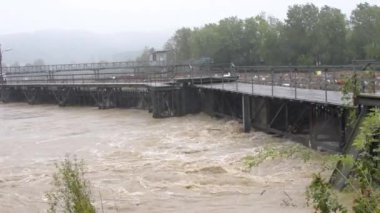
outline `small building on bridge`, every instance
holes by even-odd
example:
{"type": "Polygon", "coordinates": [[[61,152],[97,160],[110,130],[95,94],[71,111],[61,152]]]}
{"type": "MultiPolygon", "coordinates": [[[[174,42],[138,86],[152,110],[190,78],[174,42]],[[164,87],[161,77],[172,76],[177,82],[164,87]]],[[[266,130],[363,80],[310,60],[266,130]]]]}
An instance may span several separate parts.
{"type": "Polygon", "coordinates": [[[169,50],[159,50],[157,51],[153,51],[150,56],[149,59],[151,65],[166,65],[168,60],[168,53],[171,51],[169,50]]]}

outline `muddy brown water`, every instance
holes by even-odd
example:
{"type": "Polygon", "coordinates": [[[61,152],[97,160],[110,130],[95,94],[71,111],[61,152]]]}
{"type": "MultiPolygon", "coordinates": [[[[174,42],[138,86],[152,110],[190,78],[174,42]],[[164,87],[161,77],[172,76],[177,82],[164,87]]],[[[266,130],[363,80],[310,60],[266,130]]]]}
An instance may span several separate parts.
{"type": "Polygon", "coordinates": [[[95,204],[100,213],[102,205],[105,212],[293,212],[313,212],[305,203],[305,188],[310,182],[312,174],[320,168],[319,162],[310,162],[304,163],[302,159],[286,159],[268,160],[250,171],[245,170],[242,157],[256,153],[257,149],[269,143],[277,143],[292,144],[289,141],[256,131],[248,134],[240,132],[243,125],[234,120],[216,119],[204,114],[190,115],[182,117],[162,119],[155,119],[146,111],[131,109],[121,109],[99,110],[93,107],[66,107],[62,108],[52,105],[30,105],[19,103],[0,104],[0,212],[45,212],[48,206],[44,194],[51,189],[51,176],[54,171],[54,163],[64,158],[65,154],[69,153],[85,160],[88,172],[85,176],[90,180],[95,204]]]}

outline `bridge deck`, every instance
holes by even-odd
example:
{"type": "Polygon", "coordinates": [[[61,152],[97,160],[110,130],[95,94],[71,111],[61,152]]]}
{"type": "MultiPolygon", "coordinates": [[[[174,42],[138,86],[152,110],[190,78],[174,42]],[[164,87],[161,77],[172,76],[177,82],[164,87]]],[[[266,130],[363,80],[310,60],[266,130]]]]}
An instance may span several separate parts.
{"type": "Polygon", "coordinates": [[[344,105],[344,103],[341,99],[343,94],[339,91],[330,91],[311,89],[305,89],[289,87],[279,86],[273,86],[273,95],[272,92],[272,85],[262,85],[245,83],[237,82],[232,82],[230,83],[204,84],[195,86],[201,88],[205,88],[218,90],[231,92],[235,92],[243,94],[247,94],[259,96],[263,96],[280,98],[285,99],[298,100],[311,102],[328,104],[335,105],[344,105]]]}
{"type": "Polygon", "coordinates": [[[360,104],[368,106],[373,106],[380,107],[380,92],[375,92],[377,93],[361,93],[358,97],[358,104],[360,104]]]}

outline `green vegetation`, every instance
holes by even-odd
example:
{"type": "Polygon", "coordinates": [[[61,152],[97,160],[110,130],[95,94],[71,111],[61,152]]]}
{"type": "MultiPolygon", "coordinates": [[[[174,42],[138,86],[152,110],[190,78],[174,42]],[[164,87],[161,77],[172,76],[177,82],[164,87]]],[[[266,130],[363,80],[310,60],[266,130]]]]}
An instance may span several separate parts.
{"type": "MultiPolygon", "coordinates": [[[[345,156],[341,156],[339,159],[344,165],[353,164],[352,174],[347,181],[347,190],[354,192],[355,196],[352,210],[357,213],[380,213],[380,191],[379,187],[380,179],[380,159],[379,154],[380,150],[378,140],[379,142],[380,130],[380,109],[374,109],[364,119],[360,127],[359,133],[355,139],[353,145],[360,153],[357,159],[353,159],[351,155],[345,156]]],[[[307,192],[308,202],[312,202],[313,206],[316,210],[324,213],[335,212],[346,212],[346,209],[339,204],[337,202],[335,194],[330,188],[329,184],[318,175],[315,175],[313,182],[308,188],[307,192]]]]}
{"type": "Polygon", "coordinates": [[[253,167],[255,167],[259,165],[266,160],[271,160],[279,158],[300,158],[304,160],[305,161],[307,161],[316,156],[314,151],[304,146],[299,144],[279,145],[276,146],[269,144],[260,149],[256,155],[249,155],[243,158],[243,160],[245,167],[249,169],[253,167]]]}
{"type": "Polygon", "coordinates": [[[289,7],[285,21],[283,22],[273,17],[268,17],[261,15],[242,20],[236,17],[225,18],[216,23],[207,24],[201,27],[191,28],[182,28],[176,31],[172,38],[165,44],[165,49],[172,50],[170,59],[177,63],[193,61],[202,58],[211,58],[216,63],[226,63],[233,62],[238,65],[258,65],[262,64],[273,65],[291,65],[342,64],[349,63],[354,59],[380,59],[380,7],[366,3],[360,3],[352,13],[349,20],[339,9],[326,6],[319,8],[313,4],[295,5],[289,7]]]}
{"type": "Polygon", "coordinates": [[[344,213],[347,212],[347,209],[339,203],[336,194],[331,190],[331,186],[319,175],[321,174],[315,174],[313,178],[313,180],[311,184],[308,188],[306,193],[307,201],[308,204],[312,203],[313,207],[316,211],[320,211],[321,213],[340,212],[344,213]]]}
{"type": "Polygon", "coordinates": [[[376,79],[374,72],[370,66],[366,66],[361,72],[354,72],[354,74],[346,78],[343,85],[342,90],[343,95],[341,99],[345,106],[348,113],[348,125],[352,127],[356,120],[357,120],[357,116],[358,110],[356,101],[358,96],[361,92],[374,93],[375,91],[375,82],[371,81],[367,82],[366,88],[361,88],[361,83],[365,82],[369,79],[376,79]]]}
{"type": "Polygon", "coordinates": [[[348,113],[347,122],[348,126],[352,127],[357,119],[357,111],[358,111],[356,106],[356,99],[360,92],[360,82],[358,79],[357,73],[354,73],[352,76],[348,77],[344,80],[344,83],[342,89],[342,93],[343,95],[341,99],[346,107],[347,115],[348,113]]]}
{"type": "Polygon", "coordinates": [[[53,185],[54,187],[51,192],[46,194],[49,204],[49,208],[48,212],[52,212],[53,213],[57,212],[78,213],[96,213],[95,208],[91,202],[91,194],[89,184],[89,182],[85,180],[84,175],[84,165],[83,160],[79,162],[76,158],[72,159],[68,156],[67,156],[64,161],[56,165],[57,172],[53,175],[53,185]]]}

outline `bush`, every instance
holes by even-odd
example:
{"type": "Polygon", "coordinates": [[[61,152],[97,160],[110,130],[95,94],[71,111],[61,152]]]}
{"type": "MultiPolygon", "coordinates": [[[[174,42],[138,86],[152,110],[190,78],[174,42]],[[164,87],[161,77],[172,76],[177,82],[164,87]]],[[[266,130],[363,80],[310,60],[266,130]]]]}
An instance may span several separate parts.
{"type": "Polygon", "coordinates": [[[48,212],[54,213],[57,212],[82,213],[96,213],[95,208],[92,204],[90,199],[91,195],[89,184],[89,182],[85,180],[84,175],[84,161],[78,161],[75,157],[71,160],[69,156],[67,156],[63,162],[55,164],[57,170],[53,177],[53,187],[52,191],[46,194],[47,198],[48,198],[49,208],[48,212]]]}
{"type": "Polygon", "coordinates": [[[244,157],[243,160],[245,166],[248,170],[254,167],[258,166],[266,160],[272,159],[283,158],[300,158],[304,160],[304,162],[311,160],[311,158],[315,157],[314,152],[308,148],[302,145],[298,144],[277,145],[277,146],[271,144],[263,147],[254,155],[249,155],[244,157]]]}
{"type": "Polygon", "coordinates": [[[308,187],[306,195],[307,199],[307,202],[308,206],[311,202],[315,211],[319,211],[322,213],[339,212],[346,213],[347,209],[342,206],[338,201],[337,197],[330,188],[330,185],[319,175],[321,174],[315,174],[313,178],[313,180],[310,186],[308,187]]]}

